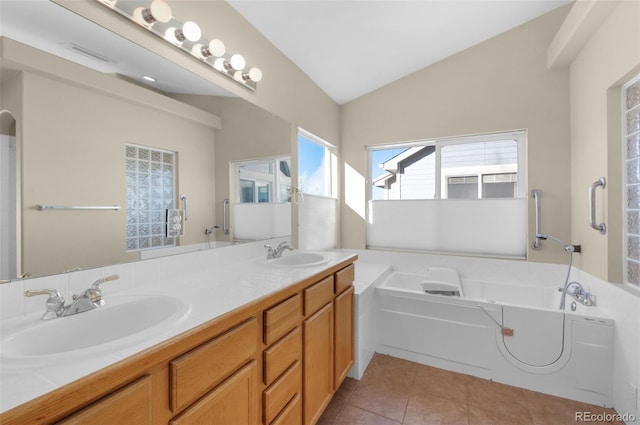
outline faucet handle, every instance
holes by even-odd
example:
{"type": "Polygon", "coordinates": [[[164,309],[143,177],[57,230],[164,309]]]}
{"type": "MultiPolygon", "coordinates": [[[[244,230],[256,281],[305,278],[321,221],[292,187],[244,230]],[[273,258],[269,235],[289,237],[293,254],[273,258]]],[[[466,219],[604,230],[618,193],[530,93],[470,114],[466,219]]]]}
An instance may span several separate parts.
{"type": "Polygon", "coordinates": [[[60,294],[58,290],[54,289],[40,289],[36,290],[28,290],[24,292],[24,297],[30,297],[40,295],[48,295],[49,297],[45,303],[46,310],[41,319],[46,320],[53,319],[58,317],[61,310],[64,306],[65,300],[60,294]]]}
{"type": "Polygon", "coordinates": [[[39,289],[35,290],[28,290],[24,292],[24,296],[27,297],[31,297],[41,295],[49,295],[50,298],[56,297],[60,297],[60,294],[58,290],[54,289],[39,289]]]}
{"type": "Polygon", "coordinates": [[[100,291],[102,291],[102,284],[106,282],[116,280],[120,278],[119,274],[114,274],[97,280],[92,284],[91,288],[100,291]]]}

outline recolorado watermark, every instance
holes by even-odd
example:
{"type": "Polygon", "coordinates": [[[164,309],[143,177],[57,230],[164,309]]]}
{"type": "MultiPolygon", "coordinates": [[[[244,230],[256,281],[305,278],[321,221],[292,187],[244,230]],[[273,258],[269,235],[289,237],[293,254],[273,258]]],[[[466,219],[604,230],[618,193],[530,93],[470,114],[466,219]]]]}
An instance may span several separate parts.
{"type": "Polygon", "coordinates": [[[621,421],[628,424],[629,423],[636,422],[636,416],[631,413],[607,413],[603,412],[597,413],[585,411],[580,412],[578,410],[575,414],[575,422],[606,422],[621,421]]]}

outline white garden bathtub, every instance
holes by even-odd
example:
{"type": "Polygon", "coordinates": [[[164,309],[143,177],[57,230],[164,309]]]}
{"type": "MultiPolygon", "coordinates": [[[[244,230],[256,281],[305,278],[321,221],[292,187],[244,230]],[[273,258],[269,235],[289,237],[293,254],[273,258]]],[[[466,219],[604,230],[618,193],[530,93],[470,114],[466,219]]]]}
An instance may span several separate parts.
{"type": "Polygon", "coordinates": [[[463,280],[459,285],[460,296],[426,294],[421,287],[428,276],[394,271],[377,288],[377,309],[376,313],[377,343],[376,351],[434,366],[495,380],[504,383],[608,407],[612,405],[612,381],[614,321],[602,315],[596,306],[588,307],[576,302],[575,311],[571,311],[573,299],[568,295],[566,301],[567,311],[559,311],[561,293],[554,287],[520,285],[463,280]]]}

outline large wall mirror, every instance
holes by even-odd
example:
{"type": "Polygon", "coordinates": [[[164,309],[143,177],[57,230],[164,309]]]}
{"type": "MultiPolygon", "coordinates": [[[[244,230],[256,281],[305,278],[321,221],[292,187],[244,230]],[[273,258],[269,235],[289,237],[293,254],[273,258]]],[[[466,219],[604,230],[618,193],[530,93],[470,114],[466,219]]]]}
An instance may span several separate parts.
{"type": "MultiPolygon", "coordinates": [[[[235,233],[242,234],[228,222],[229,234],[222,232],[224,199],[234,200],[232,163],[288,156],[291,148],[292,126],[288,122],[241,99],[49,1],[3,0],[0,4],[2,56],[0,79],[3,153],[0,161],[14,161],[13,182],[3,178],[2,212],[17,212],[2,225],[2,280],[24,276],[41,276],[120,263],[164,254],[209,247],[214,243],[233,242],[235,233]],[[166,238],[162,225],[167,209],[187,209],[183,237],[166,238]],[[158,81],[144,85],[145,75],[158,81]],[[114,207],[81,209],[67,207],[114,207]]],[[[260,235],[249,234],[244,240],[258,239],[260,235]]]]}

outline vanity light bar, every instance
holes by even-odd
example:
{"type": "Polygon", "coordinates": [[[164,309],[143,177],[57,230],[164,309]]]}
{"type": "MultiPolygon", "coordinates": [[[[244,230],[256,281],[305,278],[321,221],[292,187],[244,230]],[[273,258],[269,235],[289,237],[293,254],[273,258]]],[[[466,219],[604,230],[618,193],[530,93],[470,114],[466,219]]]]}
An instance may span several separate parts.
{"type": "Polygon", "coordinates": [[[202,38],[202,33],[198,24],[192,21],[182,22],[176,19],[172,14],[170,7],[165,0],[135,0],[131,1],[113,0],[95,0],[146,29],[224,75],[251,90],[255,91],[258,83],[263,77],[262,71],[256,67],[247,68],[245,58],[238,53],[231,55],[227,54],[224,43],[218,39],[207,40],[202,38]]]}

